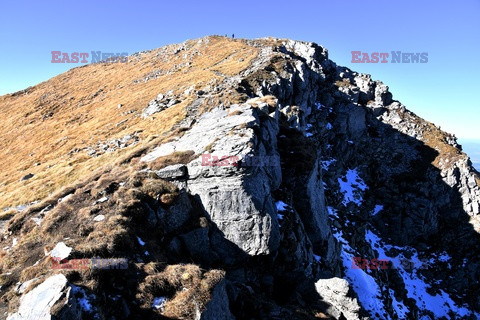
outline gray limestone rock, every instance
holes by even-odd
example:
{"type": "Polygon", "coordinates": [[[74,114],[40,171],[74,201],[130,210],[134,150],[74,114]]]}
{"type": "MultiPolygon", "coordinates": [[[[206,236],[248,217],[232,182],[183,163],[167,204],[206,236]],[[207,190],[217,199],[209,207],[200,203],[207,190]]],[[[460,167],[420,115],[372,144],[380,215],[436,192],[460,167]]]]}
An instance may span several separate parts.
{"type": "Polygon", "coordinates": [[[73,296],[71,290],[64,275],[58,274],[49,277],[43,282],[20,298],[20,305],[17,312],[10,314],[7,318],[7,320],[29,320],[33,319],[40,320],[50,320],[52,316],[50,311],[53,306],[60,303],[64,305],[61,311],[61,317],[57,319],[81,319],[81,311],[80,307],[73,296]]]}

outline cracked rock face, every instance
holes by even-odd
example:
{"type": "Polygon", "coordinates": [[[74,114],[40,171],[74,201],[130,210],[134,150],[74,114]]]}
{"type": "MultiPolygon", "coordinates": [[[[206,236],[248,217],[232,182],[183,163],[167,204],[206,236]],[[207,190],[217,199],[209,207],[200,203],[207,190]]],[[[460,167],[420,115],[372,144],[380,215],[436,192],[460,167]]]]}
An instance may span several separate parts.
{"type": "MultiPolygon", "coordinates": [[[[201,157],[187,164],[188,176],[180,185],[201,202],[207,216],[229,241],[250,256],[276,255],[315,279],[319,271],[328,273],[333,277],[317,281],[316,289],[326,302],[331,304],[330,313],[334,318],[361,319],[368,314],[389,318],[403,313],[436,314],[433,306],[410,305],[402,307],[374,309],[370,301],[354,299],[359,287],[342,262],[342,255],[358,254],[373,258],[380,253],[365,242],[366,231],[373,229],[409,250],[410,246],[426,252],[433,243],[429,239],[444,231],[448,220],[468,217],[471,226],[478,232],[478,185],[467,157],[458,151],[455,138],[419,118],[393,99],[388,87],[380,81],[373,81],[369,75],[359,74],[330,61],[326,50],[315,44],[286,40],[273,49],[265,48],[247,71],[227,83],[251,97],[246,103],[231,106],[229,112],[221,107],[202,115],[186,134],[176,141],[162,145],[142,159],[148,161],[178,151],[193,150],[197,156],[207,153],[219,157],[242,157],[248,154],[273,157],[276,162],[270,167],[203,166],[201,157]],[[285,213],[273,204],[279,200],[271,196],[281,190],[280,197],[291,194],[282,200],[289,200],[289,222],[284,221],[285,213]],[[273,96],[276,102],[273,108],[261,100],[273,96]],[[348,172],[355,172],[358,181],[348,182],[348,172]],[[338,181],[346,181],[349,186],[340,188],[338,181]],[[295,260],[285,258],[287,251],[295,260]],[[348,201],[345,192],[353,192],[348,201]],[[262,70],[270,71],[268,76],[262,70]]],[[[402,290],[402,274],[397,273],[391,281],[384,281],[380,273],[371,279],[380,289],[378,297],[382,304],[391,304],[392,292],[404,292],[394,299],[403,305],[409,299],[417,299],[419,293],[402,290]]],[[[464,286],[477,276],[462,274],[464,286]]],[[[447,240],[442,245],[447,252],[452,248],[447,240]]],[[[457,234],[457,229],[449,228],[446,234],[457,234]]],[[[427,287],[432,276],[424,275],[427,287]]]]}
{"type": "Polygon", "coordinates": [[[249,255],[265,255],[276,251],[279,244],[279,234],[277,217],[272,194],[273,190],[277,189],[281,181],[279,157],[275,150],[276,137],[278,129],[274,121],[269,119],[264,123],[260,120],[258,111],[247,105],[232,106],[232,110],[241,112],[240,115],[228,116],[226,111],[218,109],[206,114],[179,140],[160,147],[144,157],[144,161],[152,161],[157,157],[169,154],[174,151],[187,151],[192,147],[196,154],[207,154],[212,157],[233,157],[244,158],[250,154],[254,154],[258,157],[268,157],[275,160],[267,167],[256,166],[246,167],[237,167],[230,165],[226,167],[202,165],[202,159],[198,159],[187,165],[189,178],[186,182],[188,192],[193,196],[199,198],[210,220],[215,223],[224,234],[227,240],[231,241],[249,255]],[[258,138],[254,134],[254,130],[258,130],[262,133],[258,138]],[[246,124],[248,128],[239,128],[246,124]],[[211,151],[206,150],[207,145],[211,151]]]}

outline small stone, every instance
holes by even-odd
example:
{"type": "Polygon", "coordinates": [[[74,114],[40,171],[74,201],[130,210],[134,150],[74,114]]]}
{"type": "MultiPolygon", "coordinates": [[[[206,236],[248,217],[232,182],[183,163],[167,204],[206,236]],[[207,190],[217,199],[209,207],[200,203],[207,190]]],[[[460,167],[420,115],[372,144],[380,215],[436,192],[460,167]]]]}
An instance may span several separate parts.
{"type": "Polygon", "coordinates": [[[105,218],[105,216],[103,215],[98,215],[92,219],[96,222],[99,222],[104,220],[105,218]]]}
{"type": "Polygon", "coordinates": [[[181,164],[178,164],[174,165],[168,166],[155,172],[159,178],[169,180],[174,180],[184,178],[186,178],[188,174],[187,172],[187,168],[185,165],[181,164]]]}
{"type": "Polygon", "coordinates": [[[171,99],[167,105],[167,107],[170,107],[174,105],[179,103],[180,101],[176,99],[172,99],[172,101],[171,99]]]}
{"type": "Polygon", "coordinates": [[[97,203],[103,203],[107,201],[108,201],[108,197],[103,197],[99,199],[98,198],[97,203]]]}
{"type": "Polygon", "coordinates": [[[70,254],[72,250],[72,248],[67,246],[66,245],[64,242],[59,242],[50,253],[50,256],[53,257],[59,258],[62,260],[67,258],[70,254]]]}
{"type": "Polygon", "coordinates": [[[472,210],[475,215],[479,214],[480,212],[480,206],[478,202],[473,202],[472,205],[472,210]]]}
{"type": "Polygon", "coordinates": [[[30,179],[34,177],[34,174],[30,173],[26,175],[21,178],[20,181],[25,181],[30,179]]]}

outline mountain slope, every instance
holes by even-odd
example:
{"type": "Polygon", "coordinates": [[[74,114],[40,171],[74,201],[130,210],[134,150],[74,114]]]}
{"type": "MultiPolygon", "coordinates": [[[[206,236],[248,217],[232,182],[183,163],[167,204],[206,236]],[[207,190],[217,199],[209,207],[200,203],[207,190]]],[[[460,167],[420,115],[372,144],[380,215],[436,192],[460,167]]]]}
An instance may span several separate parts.
{"type": "MultiPolygon", "coordinates": [[[[125,144],[141,143],[155,135],[161,135],[185,117],[185,107],[193,98],[187,89],[191,87],[201,88],[243,71],[257,54],[258,49],[248,46],[240,41],[225,44],[214,38],[204,40],[192,41],[130,56],[128,63],[113,63],[93,64],[73,69],[50,80],[16,93],[0,97],[0,103],[4,116],[0,133],[0,164],[3,168],[0,178],[0,207],[15,206],[41,199],[62,185],[73,182],[86,173],[108,163],[113,163],[118,156],[109,154],[93,158],[87,154],[91,150],[116,148],[114,139],[120,140],[130,134],[131,138],[125,144]],[[145,106],[161,92],[166,93],[170,91],[180,99],[170,108],[150,121],[141,120],[141,112],[145,106]],[[30,172],[36,176],[26,182],[19,180],[30,172]]],[[[95,156],[102,154],[105,150],[100,150],[95,156]]]]}
{"type": "Polygon", "coordinates": [[[0,264],[2,307],[9,319],[24,319],[26,313],[44,319],[51,315],[63,319],[139,318],[220,319],[313,319],[317,318],[354,319],[474,319],[480,317],[479,282],[479,228],[480,178],[454,137],[415,115],[394,99],[385,84],[331,62],[326,49],[312,43],[280,39],[236,40],[219,37],[208,37],[133,55],[127,64],[100,64],[78,68],[22,92],[0,98],[0,106],[10,115],[4,130],[3,181],[0,191],[4,207],[38,202],[4,211],[5,226],[0,264]],[[125,259],[125,268],[98,268],[98,259],[125,259]],[[57,258],[77,261],[58,266],[57,258]],[[389,260],[379,266],[376,259],[389,260]],[[19,180],[29,172],[34,176],[19,180]]]}

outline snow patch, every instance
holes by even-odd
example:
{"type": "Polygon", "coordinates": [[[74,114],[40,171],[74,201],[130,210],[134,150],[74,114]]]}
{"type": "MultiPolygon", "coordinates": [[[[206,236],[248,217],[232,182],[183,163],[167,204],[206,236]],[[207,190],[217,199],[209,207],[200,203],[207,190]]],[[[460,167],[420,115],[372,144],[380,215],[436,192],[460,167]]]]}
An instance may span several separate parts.
{"type": "Polygon", "coordinates": [[[336,209],[332,207],[328,206],[327,209],[328,213],[330,218],[335,219],[333,218],[338,218],[338,213],[336,209]]]}
{"type": "MultiPolygon", "coordinates": [[[[384,319],[388,314],[386,313],[381,294],[381,289],[373,277],[369,275],[362,269],[352,269],[352,258],[357,255],[354,250],[343,237],[343,233],[340,231],[334,233],[335,238],[342,244],[341,258],[344,266],[345,274],[345,278],[351,285],[356,293],[361,304],[371,315],[371,319],[384,319]]],[[[385,318],[390,320],[390,317],[385,318]]]]}
{"type": "Polygon", "coordinates": [[[72,289],[72,292],[77,299],[77,301],[79,305],[82,310],[88,313],[92,313],[93,312],[93,308],[91,303],[90,300],[93,300],[94,296],[92,295],[87,295],[87,294],[83,288],[73,285],[71,285],[72,289]]]}
{"type": "Polygon", "coordinates": [[[446,262],[450,260],[452,258],[445,252],[441,254],[438,258],[438,260],[442,262],[446,262]]]}
{"type": "Polygon", "coordinates": [[[137,236],[137,240],[140,245],[142,246],[146,245],[145,244],[144,240],[143,242],[141,238],[137,236]]]}
{"type": "Polygon", "coordinates": [[[425,281],[423,276],[418,272],[423,263],[418,257],[418,253],[414,249],[397,247],[382,243],[381,239],[371,231],[367,229],[366,236],[366,240],[371,244],[372,249],[376,250],[379,255],[379,259],[387,259],[391,261],[403,279],[408,297],[414,299],[419,309],[427,310],[433,313],[436,318],[451,318],[450,313],[452,312],[458,317],[464,317],[473,315],[480,319],[480,314],[473,313],[464,306],[457,306],[447,293],[441,290],[437,294],[433,295],[426,290],[431,287],[425,281]],[[413,262],[414,268],[410,270],[406,270],[403,266],[401,262],[404,257],[401,253],[397,256],[389,256],[384,249],[388,250],[392,248],[412,251],[413,255],[409,260],[413,262]]]}
{"type": "Polygon", "coordinates": [[[355,203],[355,204],[359,206],[363,203],[362,192],[368,188],[364,182],[360,177],[356,169],[348,169],[346,175],[342,178],[337,178],[340,186],[340,190],[344,195],[344,199],[342,203],[346,205],[351,202],[355,203]]]}
{"type": "Polygon", "coordinates": [[[156,297],[153,299],[152,308],[157,309],[161,311],[163,311],[166,303],[167,303],[168,299],[165,297],[156,297]]]}
{"type": "Polygon", "coordinates": [[[288,207],[289,206],[282,201],[277,201],[276,204],[277,211],[286,211],[288,207]]]}
{"type": "Polygon", "coordinates": [[[322,168],[324,170],[328,170],[328,168],[329,168],[331,164],[335,163],[337,160],[333,158],[329,160],[325,160],[321,162],[322,168]]]}
{"type": "Polygon", "coordinates": [[[392,302],[392,306],[395,311],[395,313],[398,317],[400,319],[405,319],[408,317],[406,316],[409,312],[409,309],[405,306],[403,302],[401,302],[397,301],[395,297],[394,292],[392,289],[389,289],[390,299],[391,297],[392,302]]]}
{"type": "Polygon", "coordinates": [[[373,214],[371,215],[375,215],[374,216],[378,214],[379,212],[383,210],[383,205],[376,205],[373,211],[373,214]]]}
{"type": "Polygon", "coordinates": [[[97,203],[103,203],[107,201],[108,201],[108,197],[103,197],[99,199],[98,198],[97,203]]]}

